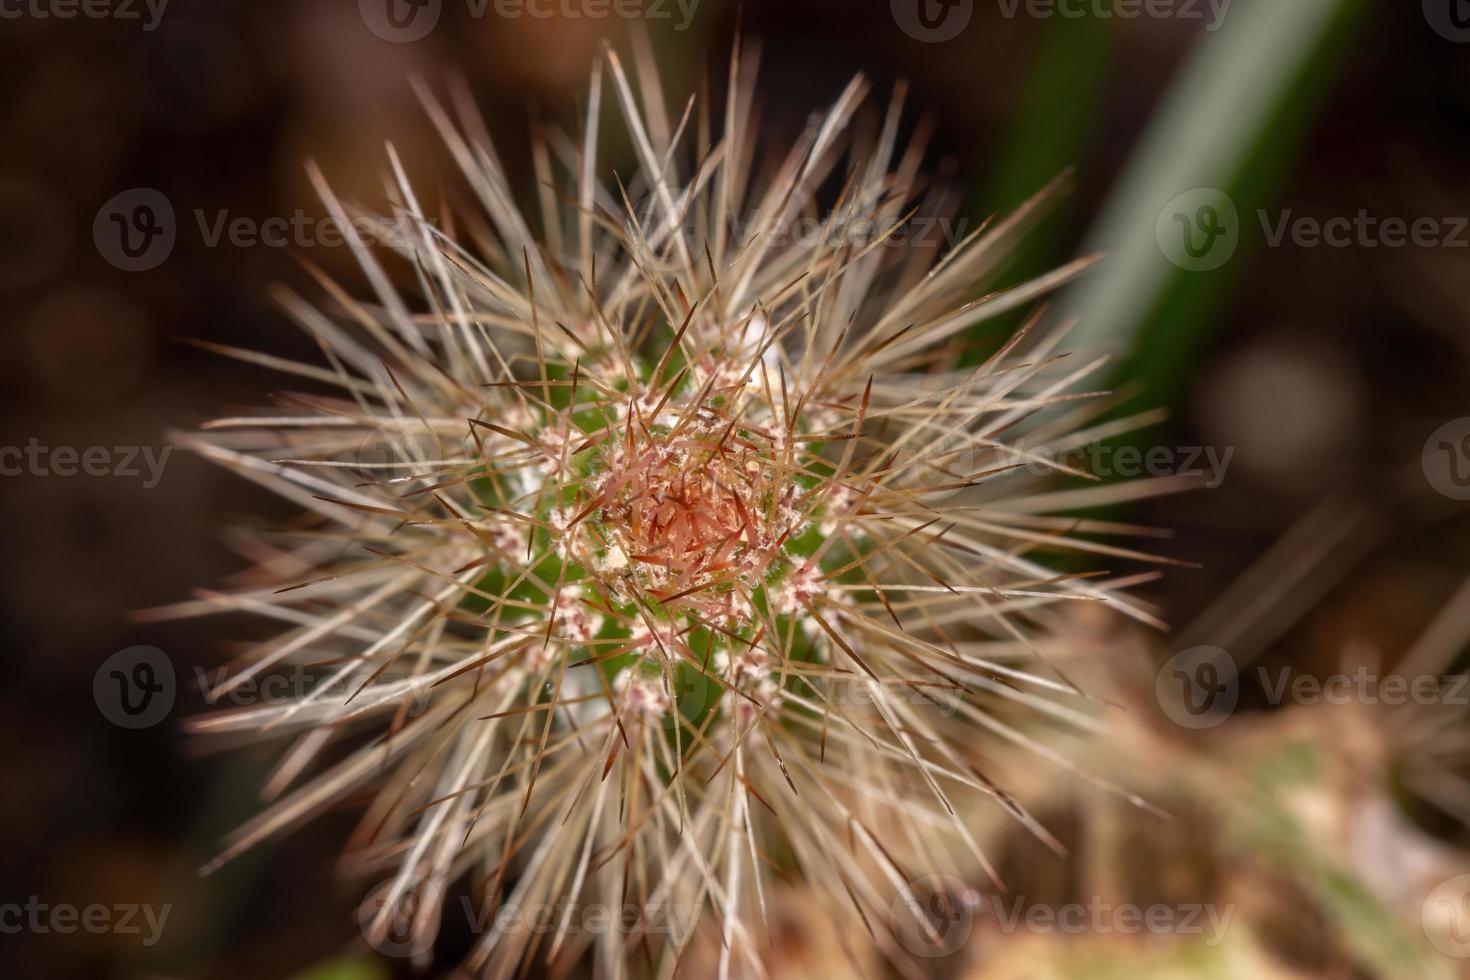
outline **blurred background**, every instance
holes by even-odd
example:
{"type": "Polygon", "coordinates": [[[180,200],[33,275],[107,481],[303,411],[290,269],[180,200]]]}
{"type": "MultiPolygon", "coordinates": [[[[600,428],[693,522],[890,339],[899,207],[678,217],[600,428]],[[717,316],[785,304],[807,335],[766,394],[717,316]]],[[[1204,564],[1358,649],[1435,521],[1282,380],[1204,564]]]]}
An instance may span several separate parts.
{"type": "MultiPolygon", "coordinates": [[[[1015,261],[1016,279],[1096,248],[1109,259],[1059,303],[1080,316],[1077,341],[1115,353],[1117,386],[1130,407],[1162,406],[1169,417],[1133,441],[1144,464],[1106,456],[1103,477],[1204,473],[1208,487],[1127,503],[1109,517],[1170,530],[1156,550],[1183,563],[1143,588],[1173,630],[1144,636],[1103,618],[1078,620],[1078,674],[1089,691],[1124,708],[1109,742],[1078,749],[1082,765],[1135,791],[1172,818],[1105,800],[1082,783],[1016,773],[1021,795],[1073,852],[1063,860],[1001,823],[1013,893],[1032,903],[1204,903],[1234,912],[1225,932],[1010,929],[981,914],[963,924],[971,941],[927,960],[935,976],[1024,977],[1470,977],[1470,797],[1464,700],[1451,680],[1395,706],[1374,678],[1455,675],[1470,639],[1470,192],[1470,19],[1459,0],[1377,3],[1366,0],[649,0],[629,6],[558,0],[537,9],[449,0],[0,0],[0,304],[6,322],[0,372],[0,488],[0,734],[8,750],[0,788],[1,902],[170,908],[158,929],[17,929],[0,913],[0,961],[12,977],[388,977],[408,967],[366,951],[353,914],[359,895],[333,881],[333,861],[355,814],[338,811],[204,879],[197,875],[223,834],[251,815],[269,754],[206,754],[180,735],[178,720],[201,711],[197,681],[258,623],[139,623],[132,614],[219,583],[244,565],[229,528],[291,520],[290,506],[167,444],[167,433],[264,400],[280,378],[178,340],[183,337],[312,360],[312,346],[269,301],[272,282],[315,290],[306,263],[356,284],[349,251],[320,232],[324,211],[305,174],[314,159],[340,196],[380,208],[388,139],[427,198],[440,198],[450,168],[408,81],[465,81],[516,185],[534,193],[527,135],[539,120],[575,119],[600,46],[646,30],[671,99],[721,83],[736,31],[761,43],[762,135],[778,147],[860,70],[875,82],[871,109],[906,84],[910,127],[933,126],[930,168],[958,191],[967,227],[1015,206],[1070,167],[1077,188],[1015,261]],[[108,657],[141,644],[164,650],[176,673],[176,702],[156,724],[123,728],[102,711],[93,684],[108,657]],[[1341,698],[1275,686],[1275,679],[1365,677],[1341,698]],[[234,220],[307,229],[276,240],[228,233],[234,220]],[[1218,690],[1230,696],[1201,714],[1196,696],[1218,690]]],[[[785,976],[844,975],[821,923],[802,922],[799,895],[778,900],[773,972],[785,976]]],[[[470,940],[450,927],[435,958],[447,974],[470,940]]]]}

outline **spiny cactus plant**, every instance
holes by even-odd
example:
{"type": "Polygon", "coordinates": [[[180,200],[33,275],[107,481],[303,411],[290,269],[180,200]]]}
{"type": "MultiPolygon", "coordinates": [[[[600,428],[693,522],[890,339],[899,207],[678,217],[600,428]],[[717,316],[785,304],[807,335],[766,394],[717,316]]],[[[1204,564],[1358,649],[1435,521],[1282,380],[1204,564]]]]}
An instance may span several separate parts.
{"type": "MultiPolygon", "coordinates": [[[[1039,314],[1003,343],[975,344],[977,325],[1032,303],[1083,270],[1086,258],[1022,286],[987,294],[1020,236],[1059,187],[941,251],[904,235],[946,205],[921,176],[922,139],[900,146],[901,94],[864,139],[853,124],[868,85],[856,78],[774,163],[757,143],[753,55],[735,53],[723,107],[693,99],[671,119],[648,64],[631,81],[614,52],[594,69],[580,137],[554,133],[534,146],[540,231],[535,234],[466,98],[420,94],[479,209],[429,217],[390,146],[385,226],[410,230],[385,250],[351,236],[371,302],[320,276],[326,307],[282,291],[283,306],[322,347],[320,364],[231,352],[313,383],[274,411],[215,421],[182,442],[307,509],[307,518],[252,542],[257,577],[233,593],[207,593],[173,612],[245,611],[280,623],[280,633],[249,648],[212,693],[218,697],[281,669],[308,669],[317,682],[295,698],[206,715],[198,731],[289,742],[266,793],[272,805],[232,837],[219,863],[345,798],[374,790],[344,867],[379,884],[363,918],[369,942],[423,960],[459,886],[483,907],[469,967],[505,977],[535,958],[564,963],[589,954],[600,975],[671,974],[696,930],[718,939],[721,975],[761,973],[765,893],[773,876],[801,878],[900,964],[912,955],[894,921],[916,877],[989,868],[961,815],[987,797],[1034,824],[977,764],[983,741],[1034,747],[1007,705],[1087,724],[1077,691],[1031,656],[1058,602],[1101,602],[1148,621],[1117,581],[1052,570],[1043,557],[1061,550],[1131,556],[1095,537],[1128,529],[1050,513],[1098,502],[1115,490],[1040,494],[1059,452],[1122,429],[1080,385],[1102,360],[1071,364],[1039,314]],[[639,166],[633,178],[606,182],[598,144],[609,87],[639,166]],[[579,910],[594,901],[615,910],[612,923],[593,929],[579,910]]],[[[327,207],[345,228],[362,217],[313,173],[327,207]]]]}

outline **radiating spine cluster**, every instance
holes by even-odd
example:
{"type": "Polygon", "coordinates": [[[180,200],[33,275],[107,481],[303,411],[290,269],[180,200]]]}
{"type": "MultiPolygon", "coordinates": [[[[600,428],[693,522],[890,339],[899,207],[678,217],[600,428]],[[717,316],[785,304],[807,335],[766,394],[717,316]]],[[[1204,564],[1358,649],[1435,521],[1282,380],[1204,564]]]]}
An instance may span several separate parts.
{"type": "MultiPolygon", "coordinates": [[[[379,946],[408,919],[401,950],[423,959],[456,886],[490,909],[470,965],[506,977],[528,959],[591,956],[602,975],[624,976],[636,960],[667,976],[696,942],[717,950],[721,974],[760,974],[766,893],[778,880],[802,877],[897,963],[907,957],[890,915],[911,878],[942,871],[969,875],[990,867],[961,818],[983,796],[1036,825],[980,768],[983,741],[1030,746],[1007,703],[1088,725],[1066,680],[1022,668],[1059,601],[1102,601],[1144,620],[1150,614],[1117,592],[1126,582],[1056,574],[1035,553],[1063,548],[1132,557],[1131,550],[1065,534],[1131,530],[1047,513],[1101,503],[1113,489],[1040,494],[1053,452],[1118,430],[1076,387],[1100,362],[1071,367],[1038,317],[989,352],[970,346],[978,323],[1029,304],[1082,270],[1086,259],[1010,291],[981,295],[1054,187],[1012,217],[974,232],[945,253],[896,241],[916,209],[944,206],[921,182],[922,139],[899,153],[900,96],[867,142],[852,124],[867,86],[856,79],[770,169],[755,165],[754,54],[735,54],[721,121],[695,99],[673,120],[645,59],[632,81],[612,52],[605,63],[640,169],[628,184],[598,180],[604,70],[594,70],[581,137],[554,133],[535,147],[541,234],[534,235],[466,98],[456,97],[457,119],[427,91],[423,100],[479,206],[472,215],[426,215],[390,148],[392,221],[417,230],[391,257],[355,242],[371,303],[321,277],[326,308],[282,292],[284,307],[322,346],[320,366],[231,350],[335,393],[291,395],[278,411],[215,421],[185,443],[305,507],[310,518],[248,545],[257,568],[232,591],[208,594],[163,614],[246,611],[281,623],[279,634],[246,650],[215,695],[285,666],[312,665],[322,683],[288,703],[247,707],[200,719],[198,730],[290,741],[266,792],[273,804],[234,836],[220,861],[370,785],[375,793],[348,856],[347,869],[380,881],[365,932],[379,946]],[[634,913],[590,930],[575,910],[587,901],[634,913]],[[790,225],[805,215],[822,233],[792,238],[790,225]],[[553,908],[530,929],[519,913],[553,908]]],[[[315,175],[334,217],[348,210],[315,175]]]]}

